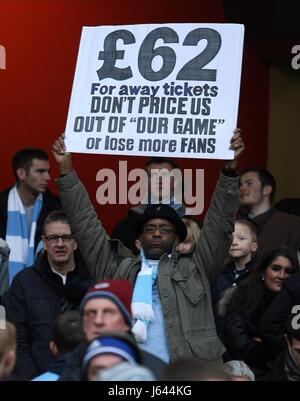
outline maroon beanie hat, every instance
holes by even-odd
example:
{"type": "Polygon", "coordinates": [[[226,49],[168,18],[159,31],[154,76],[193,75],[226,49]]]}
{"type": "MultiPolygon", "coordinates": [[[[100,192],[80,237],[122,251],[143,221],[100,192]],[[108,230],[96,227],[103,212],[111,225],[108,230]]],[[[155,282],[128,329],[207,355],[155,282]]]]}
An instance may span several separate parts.
{"type": "Polygon", "coordinates": [[[97,298],[106,298],[110,300],[116,304],[123,316],[125,320],[131,328],[132,323],[131,306],[132,293],[132,289],[130,281],[126,280],[99,280],[94,286],[89,289],[83,298],[80,307],[80,311],[82,311],[85,305],[90,299],[97,298]]]}

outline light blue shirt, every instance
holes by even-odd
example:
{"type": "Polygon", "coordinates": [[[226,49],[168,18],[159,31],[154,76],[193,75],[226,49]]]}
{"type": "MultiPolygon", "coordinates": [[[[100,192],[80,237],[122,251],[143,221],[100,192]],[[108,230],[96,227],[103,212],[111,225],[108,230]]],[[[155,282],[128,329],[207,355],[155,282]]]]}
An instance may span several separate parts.
{"type": "Polygon", "coordinates": [[[139,348],[143,349],[143,350],[155,355],[167,363],[171,362],[170,361],[170,356],[165,329],[163,313],[157,285],[157,280],[152,287],[152,306],[154,314],[154,321],[149,325],[148,330],[148,337],[147,341],[143,343],[139,343],[139,348]]]}
{"type": "Polygon", "coordinates": [[[46,372],[38,376],[31,380],[34,381],[57,381],[59,379],[59,375],[56,374],[52,372],[46,372]]]}

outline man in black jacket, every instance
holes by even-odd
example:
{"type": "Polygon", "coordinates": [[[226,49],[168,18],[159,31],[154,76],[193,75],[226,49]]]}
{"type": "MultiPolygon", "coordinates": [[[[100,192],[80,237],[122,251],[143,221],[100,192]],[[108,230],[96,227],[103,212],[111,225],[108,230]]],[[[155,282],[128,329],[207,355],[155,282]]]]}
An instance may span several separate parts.
{"type": "Polygon", "coordinates": [[[77,248],[77,241],[73,236],[65,213],[61,211],[52,211],[45,221],[43,229],[43,240],[44,252],[38,259],[34,266],[23,270],[16,275],[8,292],[5,302],[7,318],[16,325],[17,333],[17,359],[15,374],[21,377],[29,379],[45,371],[52,357],[49,347],[51,339],[51,323],[62,312],[78,309],[82,298],[91,284],[91,280],[88,271],[79,257],[75,252],[77,248]]]}

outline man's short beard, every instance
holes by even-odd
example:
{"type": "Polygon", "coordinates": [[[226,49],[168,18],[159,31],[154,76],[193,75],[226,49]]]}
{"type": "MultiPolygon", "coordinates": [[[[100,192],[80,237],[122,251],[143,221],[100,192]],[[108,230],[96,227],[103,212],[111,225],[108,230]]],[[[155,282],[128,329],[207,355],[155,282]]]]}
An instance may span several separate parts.
{"type": "Polygon", "coordinates": [[[165,250],[155,248],[155,249],[144,248],[145,255],[147,259],[155,260],[159,260],[163,254],[167,254],[168,255],[172,253],[172,248],[169,248],[165,250]]]}

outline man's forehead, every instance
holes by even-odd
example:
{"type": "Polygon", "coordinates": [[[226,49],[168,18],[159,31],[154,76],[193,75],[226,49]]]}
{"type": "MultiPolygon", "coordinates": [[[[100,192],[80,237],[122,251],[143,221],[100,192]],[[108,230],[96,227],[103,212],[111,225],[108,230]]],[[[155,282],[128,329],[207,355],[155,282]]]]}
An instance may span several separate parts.
{"type": "Polygon", "coordinates": [[[111,364],[114,365],[118,363],[123,362],[124,360],[121,356],[113,354],[106,353],[104,354],[100,354],[95,356],[91,361],[91,366],[99,368],[103,368],[103,369],[112,367],[111,364]]]}
{"type": "Polygon", "coordinates": [[[118,306],[111,300],[105,297],[94,297],[87,301],[84,306],[84,310],[93,309],[97,308],[102,309],[106,307],[108,307],[113,308],[119,310],[118,306]]]}
{"type": "Polygon", "coordinates": [[[241,181],[245,181],[249,179],[259,180],[259,174],[257,172],[253,171],[250,171],[241,175],[241,181]]]}
{"type": "Polygon", "coordinates": [[[34,158],[35,159],[32,159],[31,167],[36,168],[41,168],[48,169],[50,164],[49,165],[49,161],[47,160],[38,159],[34,158]]]}
{"type": "Polygon", "coordinates": [[[46,226],[46,232],[52,232],[57,231],[57,232],[61,233],[63,232],[67,234],[71,233],[71,228],[69,224],[65,222],[61,221],[55,221],[53,222],[49,222],[46,226]]]}

